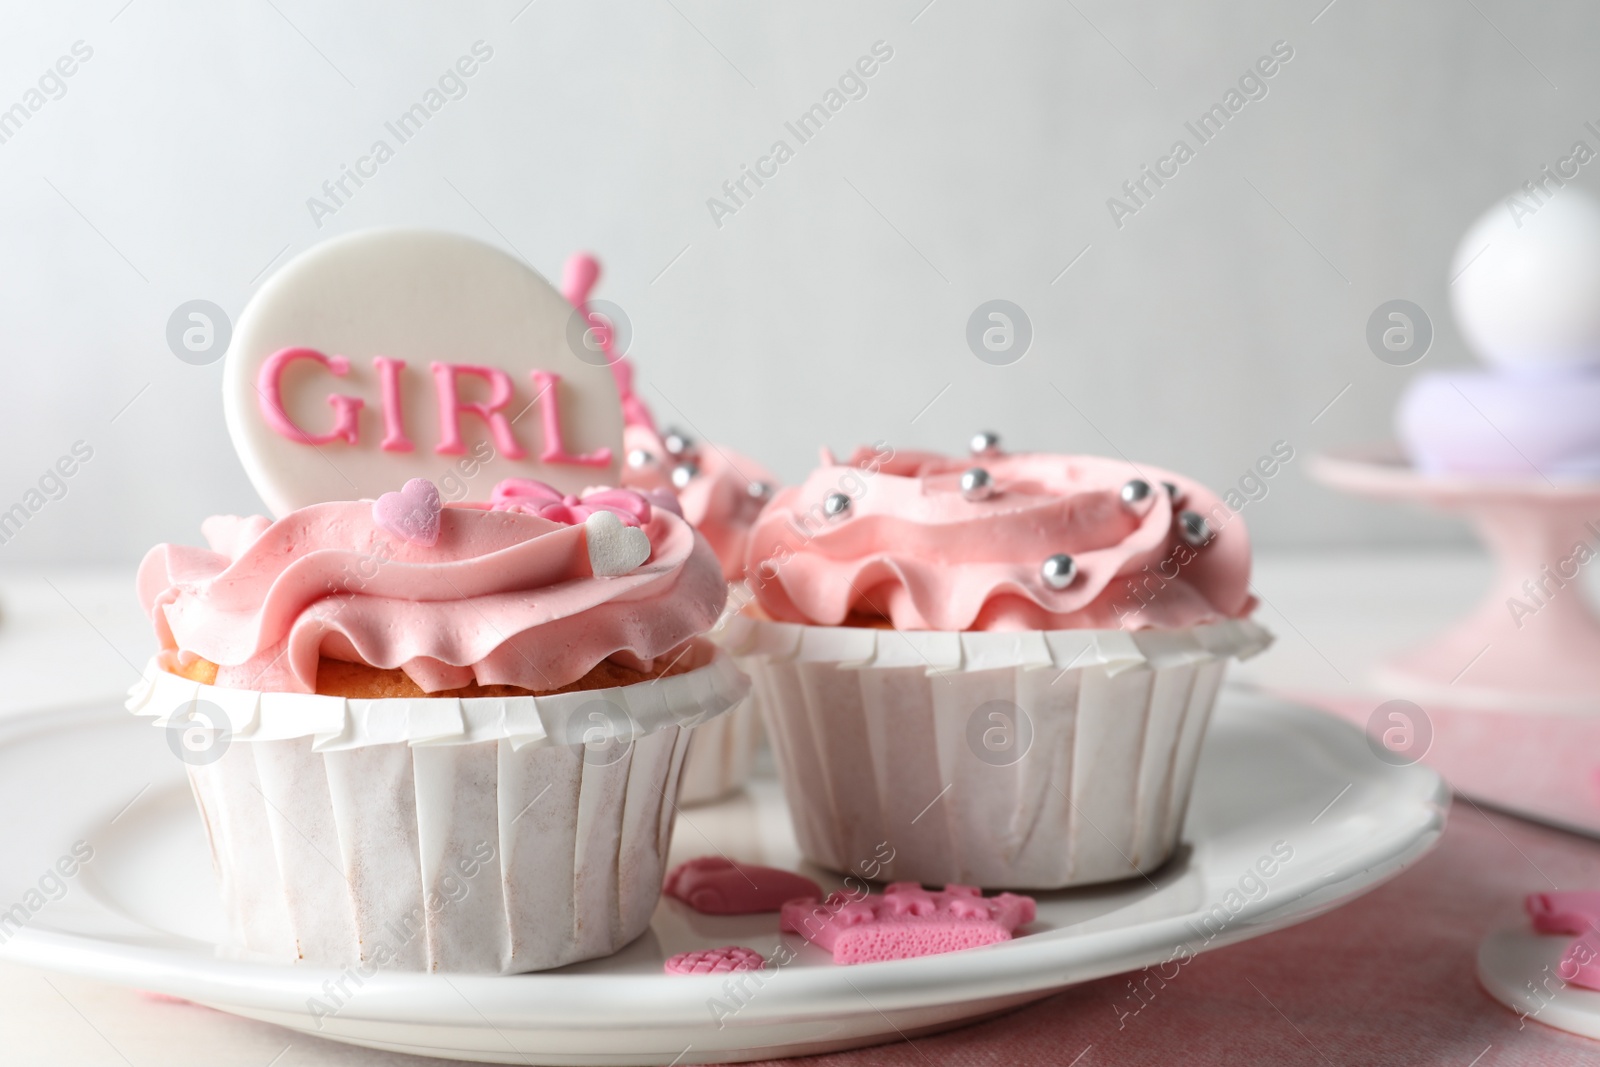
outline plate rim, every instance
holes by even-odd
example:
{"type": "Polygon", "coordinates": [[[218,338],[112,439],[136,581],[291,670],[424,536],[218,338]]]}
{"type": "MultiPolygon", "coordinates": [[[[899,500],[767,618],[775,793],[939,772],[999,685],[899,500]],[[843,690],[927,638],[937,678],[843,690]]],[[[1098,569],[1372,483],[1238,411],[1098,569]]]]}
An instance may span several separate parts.
{"type": "MultiPolygon", "coordinates": [[[[838,983],[836,967],[780,969],[791,978],[786,997],[750,997],[735,1016],[740,1029],[872,1011],[915,1010],[1053,990],[1158,964],[1182,946],[1201,954],[1307,921],[1384,884],[1436,847],[1447,821],[1451,790],[1438,773],[1422,764],[1398,767],[1364,766],[1366,780],[1395,782],[1412,806],[1411,817],[1388,824],[1359,855],[1246,903],[1223,931],[1199,944],[1188,924],[1212,903],[1204,899],[1187,913],[1089,933],[1071,934],[1071,927],[947,957],[931,969],[926,958],[853,966],[848,982],[838,983]],[[950,966],[961,969],[959,981],[951,981],[950,966]]],[[[559,971],[516,975],[377,973],[336,1014],[341,1025],[500,1026],[521,1030],[590,1031],[595,1024],[573,1010],[605,987],[627,983],[628,1017],[606,1019],[606,1028],[634,1031],[682,1027],[689,1012],[703,1025],[706,999],[722,991],[725,976],[674,977],[670,983],[653,974],[575,974],[559,971]],[[443,999],[435,995],[446,977],[462,996],[443,999]]],[[[196,957],[177,948],[138,946],[27,926],[0,945],[0,960],[180,997],[220,1008],[294,1013],[309,1017],[305,1000],[343,970],[196,957]]],[[[1229,686],[1219,695],[1218,712],[1248,716],[1258,723],[1276,715],[1280,736],[1309,731],[1332,739],[1348,755],[1367,744],[1360,730],[1326,713],[1284,698],[1229,686]]],[[[31,737],[116,721],[126,711],[90,705],[76,709],[9,716],[0,721],[0,750],[31,737]]]]}

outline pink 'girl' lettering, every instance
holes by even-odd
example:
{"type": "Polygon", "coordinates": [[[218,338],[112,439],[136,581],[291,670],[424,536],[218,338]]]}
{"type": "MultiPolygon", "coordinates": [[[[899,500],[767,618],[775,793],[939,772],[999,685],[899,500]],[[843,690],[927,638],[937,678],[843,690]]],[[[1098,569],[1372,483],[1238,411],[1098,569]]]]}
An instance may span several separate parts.
{"type": "MultiPolygon", "coordinates": [[[[481,365],[434,362],[429,364],[434,386],[440,432],[435,452],[454,456],[467,452],[462,436],[461,417],[465,414],[483,419],[499,455],[518,460],[529,454],[516,438],[507,412],[516,397],[512,377],[502,369],[481,365]],[[464,401],[459,396],[458,379],[463,375],[481,378],[488,383],[490,394],[488,401],[464,401]]],[[[256,382],[259,409],[267,426],[293,442],[319,446],[341,441],[358,446],[361,434],[359,414],[366,402],[362,397],[333,393],[327,399],[334,412],[333,427],[317,434],[295,423],[283,403],[283,379],[290,366],[300,360],[320,365],[336,377],[346,377],[351,367],[347,356],[330,356],[309,347],[286,347],[263,360],[256,382]]],[[[612,450],[606,446],[587,453],[570,454],[564,443],[558,373],[533,369],[529,374],[542,426],[539,460],[547,464],[605,467],[612,461],[612,450]]],[[[379,355],[371,360],[378,378],[383,434],[379,447],[386,452],[411,452],[415,447],[405,428],[401,384],[407,365],[404,360],[379,355]]]]}
{"type": "Polygon", "coordinates": [[[365,403],[362,399],[346,395],[330,395],[328,399],[335,412],[335,426],[325,434],[312,434],[298,426],[290,419],[282,403],[281,380],[288,365],[296,360],[309,359],[326,367],[337,377],[344,377],[349,371],[349,360],[342,356],[329,357],[314,349],[291,347],[278,351],[263,362],[257,381],[259,402],[263,417],[271,428],[293,441],[313,445],[328,444],[341,439],[353,445],[359,438],[358,413],[365,403]]]}

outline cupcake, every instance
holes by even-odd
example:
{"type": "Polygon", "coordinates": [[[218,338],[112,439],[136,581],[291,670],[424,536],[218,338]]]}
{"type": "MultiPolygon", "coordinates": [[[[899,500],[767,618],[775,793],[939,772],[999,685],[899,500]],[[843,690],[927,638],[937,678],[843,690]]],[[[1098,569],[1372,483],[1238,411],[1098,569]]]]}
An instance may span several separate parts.
{"type": "MultiPolygon", "coordinates": [[[[679,430],[658,433],[654,426],[631,422],[623,430],[627,451],[622,483],[661,497],[675,497],[684,516],[711,543],[730,587],[730,603],[736,607],[750,599],[743,568],[750,530],[777,483],[773,475],[758,463],[730,450],[711,445],[699,446],[679,430]]],[[[679,799],[685,805],[709,803],[740,789],[750,777],[762,741],[761,716],[754,699],[696,729],[683,770],[679,799]]],[[[711,636],[719,640],[725,629],[720,626],[711,636]]]]}
{"type": "MultiPolygon", "coordinates": [[[[625,461],[621,482],[665,506],[674,507],[708,540],[720,563],[736,606],[749,598],[744,579],[749,532],[779,483],[775,475],[756,461],[733,450],[713,444],[699,444],[678,429],[660,430],[650,409],[634,390],[634,367],[627,357],[613,350],[613,329],[598,312],[589,312],[589,295],[600,274],[599,264],[590,255],[578,254],[567,261],[562,293],[586,316],[615,378],[623,410],[625,461]]],[[[751,700],[740,707],[697,728],[683,771],[679,799],[684,805],[714,801],[742,787],[749,778],[762,737],[760,713],[751,700]]]]}
{"type": "Polygon", "coordinates": [[[969,461],[875,445],[839,462],[829,455],[802,484],[778,492],[749,535],[748,573],[753,597],[727,641],[753,675],[800,843],[808,859],[839,872],[870,866],[881,880],[1043,890],[1115,880],[1152,870],[1167,860],[1178,842],[1203,733],[1229,659],[1254,654],[1271,639],[1248,619],[1250,551],[1244,522],[1207,489],[1177,474],[1106,458],[999,453],[993,435],[982,435],[969,461]]]}
{"type": "Polygon", "coordinates": [[[442,505],[432,484],[418,478],[379,499],[312,504],[274,520],[220,516],[202,524],[206,548],[161,544],[140,565],[137,590],[161,644],[129,708],[158,718],[185,762],[207,831],[228,923],[228,947],[239,956],[341,968],[511,973],[540,970],[610,954],[646,930],[659,895],[672,825],[674,795],[691,728],[739,702],[748,682],[703,635],[720,616],[727,590],[712,548],[679,516],[626,489],[563,495],[534,480],[504,480],[485,504],[442,505]]]}
{"type": "Polygon", "coordinates": [[[657,431],[654,425],[629,421],[625,426],[626,460],[622,484],[652,494],[673,493],[685,518],[702,533],[715,551],[728,583],[739,584],[745,580],[745,565],[750,531],[778,483],[775,475],[757,461],[723,446],[697,443],[680,430],[657,431]]]}

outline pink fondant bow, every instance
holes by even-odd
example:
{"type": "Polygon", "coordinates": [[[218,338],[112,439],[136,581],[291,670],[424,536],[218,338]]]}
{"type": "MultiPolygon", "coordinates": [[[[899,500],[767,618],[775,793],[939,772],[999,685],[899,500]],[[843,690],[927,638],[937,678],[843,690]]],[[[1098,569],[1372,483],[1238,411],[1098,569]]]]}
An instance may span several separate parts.
{"type": "Polygon", "coordinates": [[[492,491],[491,505],[494,510],[518,509],[557,522],[574,525],[581,524],[596,511],[611,511],[627,526],[638,527],[649,521],[651,514],[651,503],[639,493],[624,489],[595,489],[581,496],[565,494],[545,483],[534,480],[513,478],[501,481],[492,491]]]}

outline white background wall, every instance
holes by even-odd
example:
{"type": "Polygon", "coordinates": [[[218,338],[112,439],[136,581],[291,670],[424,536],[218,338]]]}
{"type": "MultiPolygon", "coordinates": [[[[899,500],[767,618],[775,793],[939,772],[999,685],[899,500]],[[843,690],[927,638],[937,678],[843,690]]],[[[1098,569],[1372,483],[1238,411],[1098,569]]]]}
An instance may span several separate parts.
{"type": "Polygon", "coordinates": [[[1124,453],[1226,486],[1281,438],[1298,456],[1245,514],[1262,546],[1436,543],[1461,536],[1451,523],[1339,497],[1307,479],[1305,457],[1325,446],[1386,437],[1397,392],[1419,370],[1468,361],[1447,312],[1447,260],[1467,223],[1513,188],[1600,125],[1600,9],[1579,0],[1184,2],[901,0],[891,3],[720,4],[697,0],[548,0],[437,4],[107,1],[6,5],[0,37],[0,109],[11,106],[79,39],[94,55],[0,150],[0,510],[81,438],[95,456],[0,552],[0,562],[134,559],[155,540],[193,540],[205,514],[259,509],[222,428],[218,366],[190,367],[167,350],[165,323],[178,303],[202,296],[237,314],[269,266],[331,234],[398,222],[461,230],[510,247],[551,277],[573,249],[595,249],[608,267],[599,295],[628,310],[645,396],[662,416],[800,476],[823,443],[842,449],[879,436],[903,446],[958,448],[975,428],[995,427],[1016,447],[1124,453]],[[1120,230],[1105,203],[1281,39],[1295,54],[1257,99],[1120,230]],[[305,202],[481,39],[494,58],[320,230],[305,202]],[[854,62],[881,39],[894,58],[734,216],[714,225],[705,200],[761,153],[854,62]],[[1363,341],[1369,312],[1391,297],[1412,298],[1432,313],[1438,338],[1423,363],[1403,370],[1378,362],[1363,341]],[[963,339],[970,311],[994,296],[1022,305],[1036,333],[1027,357],[1005,368],[980,363],[963,339]]]}

